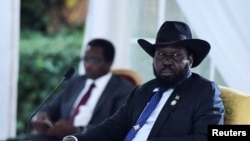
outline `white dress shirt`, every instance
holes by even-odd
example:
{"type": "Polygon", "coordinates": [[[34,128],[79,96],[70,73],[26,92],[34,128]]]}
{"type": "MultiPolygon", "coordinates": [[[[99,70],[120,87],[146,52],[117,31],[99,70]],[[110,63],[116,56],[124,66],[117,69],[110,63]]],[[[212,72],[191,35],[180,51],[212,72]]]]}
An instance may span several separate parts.
{"type": "Polygon", "coordinates": [[[86,104],[79,107],[79,112],[76,116],[74,120],[74,125],[75,127],[86,126],[89,122],[92,116],[96,105],[100,97],[106,86],[108,82],[111,79],[112,73],[110,72],[105,75],[95,80],[89,79],[86,80],[86,82],[85,86],[78,97],[74,105],[74,108],[77,106],[81,99],[89,88],[89,87],[93,82],[95,83],[95,87],[92,89],[91,94],[86,104]]]}

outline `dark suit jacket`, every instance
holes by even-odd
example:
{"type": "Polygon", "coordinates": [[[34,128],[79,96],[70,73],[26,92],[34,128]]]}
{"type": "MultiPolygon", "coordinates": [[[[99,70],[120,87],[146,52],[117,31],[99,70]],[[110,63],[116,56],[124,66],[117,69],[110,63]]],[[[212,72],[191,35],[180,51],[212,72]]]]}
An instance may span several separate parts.
{"type": "MultiPolygon", "coordinates": [[[[223,124],[224,120],[224,107],[222,102],[220,90],[216,84],[198,75],[193,73],[189,78],[183,81],[177,86],[165,104],[156,121],[148,137],[151,141],[207,141],[207,132],[209,124],[223,124]],[[175,98],[177,94],[180,98],[175,105],[171,105],[171,103],[175,98]]],[[[147,103],[150,99],[153,94],[152,92],[156,85],[156,80],[151,80],[134,90],[131,94],[127,100],[126,104],[113,116],[102,124],[96,128],[90,130],[84,134],[79,134],[75,136],[80,140],[78,141],[99,141],[103,140],[108,141],[123,141],[125,137],[129,131],[136,122],[139,116],[147,103]]]]}
{"type": "MultiPolygon", "coordinates": [[[[135,87],[129,82],[123,78],[117,75],[113,74],[111,78],[103,92],[97,103],[96,107],[95,107],[93,115],[89,123],[89,126],[93,126],[100,123],[101,122],[105,119],[109,117],[117,111],[125,101],[126,98],[129,94],[135,87]]],[[[85,85],[86,80],[86,76],[77,76],[65,82],[65,87],[63,90],[60,94],[56,94],[56,96],[51,103],[47,105],[45,109],[42,109],[47,112],[52,121],[56,121],[60,119],[64,119],[68,120],[71,111],[75,101],[83,88],[85,85]]]]}

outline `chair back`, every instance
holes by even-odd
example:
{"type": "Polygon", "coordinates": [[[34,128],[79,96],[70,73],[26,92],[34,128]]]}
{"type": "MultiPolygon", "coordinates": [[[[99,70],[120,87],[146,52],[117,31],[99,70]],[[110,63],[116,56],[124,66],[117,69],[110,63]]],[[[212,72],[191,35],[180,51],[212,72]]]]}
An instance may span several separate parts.
{"type": "Polygon", "coordinates": [[[223,86],[219,86],[220,90],[221,90],[222,98],[224,104],[225,110],[224,124],[230,125],[235,124],[250,124],[250,95],[249,95],[238,90],[223,86]]]}
{"type": "Polygon", "coordinates": [[[124,78],[130,82],[135,85],[139,85],[143,83],[143,80],[141,76],[138,72],[135,71],[130,69],[125,69],[122,68],[118,69],[114,69],[111,71],[115,74],[123,76],[124,78]]]}

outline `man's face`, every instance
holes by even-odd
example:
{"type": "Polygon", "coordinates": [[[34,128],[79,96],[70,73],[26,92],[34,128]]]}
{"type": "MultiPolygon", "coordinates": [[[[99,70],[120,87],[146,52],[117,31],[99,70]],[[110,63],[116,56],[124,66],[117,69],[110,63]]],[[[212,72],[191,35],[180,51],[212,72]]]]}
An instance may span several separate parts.
{"type": "Polygon", "coordinates": [[[193,60],[193,56],[191,55],[188,56],[188,53],[184,47],[176,47],[170,46],[166,46],[164,47],[160,47],[156,48],[156,52],[155,52],[153,64],[154,74],[159,83],[160,86],[171,87],[175,85],[184,78],[187,73],[189,70],[189,66],[192,64],[193,60]]]}
{"type": "Polygon", "coordinates": [[[92,79],[96,79],[104,75],[109,71],[112,64],[113,63],[105,60],[103,53],[103,49],[99,47],[88,47],[85,52],[83,59],[84,67],[86,76],[92,79]]]}

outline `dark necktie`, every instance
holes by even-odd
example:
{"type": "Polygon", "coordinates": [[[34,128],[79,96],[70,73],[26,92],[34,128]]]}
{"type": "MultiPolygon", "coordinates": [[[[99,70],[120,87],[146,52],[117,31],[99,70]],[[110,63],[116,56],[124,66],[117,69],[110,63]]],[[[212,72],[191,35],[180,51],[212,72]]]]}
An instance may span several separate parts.
{"type": "Polygon", "coordinates": [[[92,83],[87,91],[80,101],[77,106],[74,110],[70,118],[70,121],[73,123],[75,117],[79,112],[79,110],[80,106],[86,104],[86,103],[90,96],[92,89],[96,86],[94,85],[96,84],[92,83]]]}
{"type": "Polygon", "coordinates": [[[131,130],[130,130],[125,139],[125,141],[132,141],[132,140],[135,136],[136,134],[144,124],[157,105],[159,102],[165,89],[158,89],[160,90],[156,92],[152,97],[144,110],[139,118],[136,123],[131,130]]]}

